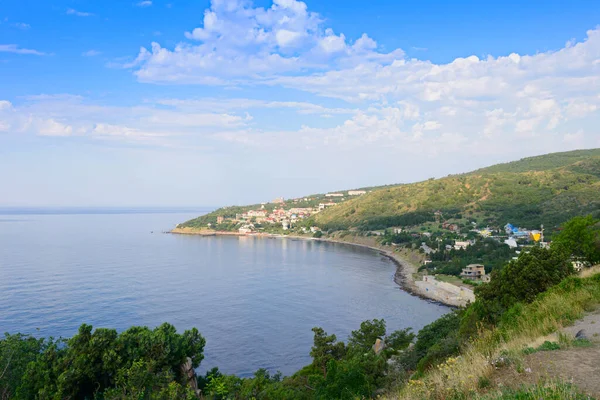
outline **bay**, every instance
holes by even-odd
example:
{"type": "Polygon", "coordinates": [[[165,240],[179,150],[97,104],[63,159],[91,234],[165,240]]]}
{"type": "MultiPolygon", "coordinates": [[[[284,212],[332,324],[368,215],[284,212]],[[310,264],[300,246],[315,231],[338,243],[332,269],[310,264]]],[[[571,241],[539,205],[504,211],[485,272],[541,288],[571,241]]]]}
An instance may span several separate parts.
{"type": "Polygon", "coordinates": [[[157,326],[164,322],[172,323],[180,331],[196,326],[208,340],[201,372],[216,365],[224,372],[249,377],[258,367],[290,374],[310,362],[309,352],[312,342],[312,327],[319,326],[343,340],[366,319],[385,318],[389,331],[409,327],[416,331],[449,311],[447,307],[422,300],[403,291],[394,283],[395,263],[375,251],[348,245],[303,240],[244,237],[204,237],[163,234],[176,224],[199,215],[207,210],[127,209],[0,209],[0,332],[27,333],[38,336],[71,337],[82,323],[124,330],[133,325],[157,326]]]}

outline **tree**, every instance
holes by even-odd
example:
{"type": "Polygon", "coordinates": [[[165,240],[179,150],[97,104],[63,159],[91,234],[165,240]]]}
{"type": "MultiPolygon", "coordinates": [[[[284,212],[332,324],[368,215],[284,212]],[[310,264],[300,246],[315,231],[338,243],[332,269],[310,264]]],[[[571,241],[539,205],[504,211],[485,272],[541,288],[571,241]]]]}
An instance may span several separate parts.
{"type": "Polygon", "coordinates": [[[561,282],[565,278],[573,273],[573,268],[563,251],[534,247],[528,252],[522,252],[518,259],[510,262],[502,270],[493,272],[489,283],[483,284],[475,288],[476,300],[469,311],[476,314],[476,320],[491,323],[496,323],[505,311],[518,302],[531,303],[538,294],[561,282]]]}
{"type": "Polygon", "coordinates": [[[553,238],[552,247],[568,256],[584,259],[592,264],[600,263],[600,230],[599,221],[594,219],[591,215],[586,216],[579,216],[572,219],[565,223],[561,232],[553,238]]]}
{"type": "Polygon", "coordinates": [[[35,361],[38,355],[46,345],[43,339],[36,339],[27,335],[18,334],[12,335],[6,334],[4,338],[0,340],[0,399],[15,398],[22,377],[29,363],[35,361]]]}
{"type": "Polygon", "coordinates": [[[413,341],[415,337],[415,334],[411,332],[411,328],[407,328],[402,330],[397,330],[386,336],[384,340],[385,344],[385,352],[389,355],[393,355],[397,354],[402,350],[406,349],[413,341]]]}
{"type": "Polygon", "coordinates": [[[337,342],[336,334],[328,335],[321,327],[316,327],[311,330],[314,332],[314,343],[312,348],[310,354],[313,359],[313,365],[323,372],[323,376],[327,377],[327,365],[330,360],[339,360],[346,354],[346,349],[343,342],[337,342]]]}
{"type": "Polygon", "coordinates": [[[428,367],[446,358],[455,354],[459,351],[458,331],[462,315],[462,310],[446,314],[437,320],[426,326],[418,332],[416,344],[412,349],[413,354],[408,353],[405,358],[405,363],[408,368],[414,368],[418,366],[419,371],[423,371],[428,367]]]}
{"type": "MultiPolygon", "coordinates": [[[[146,327],[133,327],[118,335],[116,330],[99,328],[94,331],[91,325],[83,324],[76,335],[68,340],[55,340],[41,341],[23,336],[16,336],[0,341],[0,366],[4,365],[5,354],[17,349],[10,361],[11,373],[10,398],[19,399],[42,398],[73,398],[90,399],[94,398],[117,399],[141,398],[148,399],[189,399],[195,396],[181,372],[181,366],[189,357],[193,367],[199,366],[202,359],[205,340],[195,328],[179,335],[171,324],[164,324],[152,330],[146,327]]],[[[4,384],[4,375],[0,380],[0,394],[4,384]]]]}
{"type": "Polygon", "coordinates": [[[359,330],[352,331],[348,343],[349,348],[365,353],[370,350],[375,343],[377,339],[383,339],[386,334],[386,324],[384,319],[373,319],[362,322],[359,330]]]}

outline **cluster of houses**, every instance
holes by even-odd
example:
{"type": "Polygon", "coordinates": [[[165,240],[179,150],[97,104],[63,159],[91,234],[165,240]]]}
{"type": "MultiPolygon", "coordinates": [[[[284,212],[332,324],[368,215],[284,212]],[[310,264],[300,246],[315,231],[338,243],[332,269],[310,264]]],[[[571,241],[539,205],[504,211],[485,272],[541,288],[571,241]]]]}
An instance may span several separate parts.
{"type": "MultiPolygon", "coordinates": [[[[314,214],[319,212],[319,209],[311,208],[301,208],[297,207],[286,210],[281,207],[270,212],[264,209],[256,210],[250,210],[241,214],[236,214],[235,220],[230,221],[236,223],[242,223],[242,226],[238,230],[239,233],[244,234],[255,232],[255,224],[281,224],[283,230],[287,230],[294,224],[300,220],[307,218],[314,214]]],[[[223,217],[217,217],[217,223],[225,222],[223,217]]]]}
{"type": "MultiPolygon", "coordinates": [[[[313,198],[294,199],[286,203],[285,199],[281,197],[275,199],[271,202],[279,206],[270,212],[265,209],[265,204],[262,204],[260,209],[256,210],[250,210],[244,213],[236,214],[235,218],[228,219],[223,216],[217,216],[217,224],[223,224],[225,221],[242,224],[237,231],[242,234],[247,234],[255,231],[255,224],[281,224],[282,230],[288,230],[299,221],[309,217],[329,207],[335,206],[347,196],[358,196],[368,193],[363,190],[351,190],[344,193],[329,193],[325,194],[323,202],[313,207],[304,207],[292,206],[303,202],[313,201],[313,198]],[[292,207],[286,209],[286,205],[291,203],[292,207]],[[337,199],[338,202],[332,201],[337,199]]],[[[314,234],[319,228],[314,227],[309,229],[314,234]]]]}
{"type": "Polygon", "coordinates": [[[299,220],[310,217],[312,215],[319,212],[320,208],[305,207],[307,208],[294,207],[286,210],[283,208],[279,208],[269,212],[263,208],[258,210],[250,210],[244,213],[238,214],[232,222],[241,223],[249,222],[259,224],[277,224],[281,223],[285,229],[299,220]]]}
{"type": "MultiPolygon", "coordinates": [[[[541,230],[530,230],[516,227],[509,223],[505,225],[504,232],[509,237],[502,242],[506,244],[511,248],[515,249],[519,247],[518,241],[521,240],[538,243],[543,247],[547,247],[548,243],[544,241],[544,232],[543,225],[541,226],[541,230]]],[[[493,231],[489,228],[485,228],[480,230],[473,230],[484,238],[491,237],[498,239],[500,238],[493,235],[493,231]]]]}

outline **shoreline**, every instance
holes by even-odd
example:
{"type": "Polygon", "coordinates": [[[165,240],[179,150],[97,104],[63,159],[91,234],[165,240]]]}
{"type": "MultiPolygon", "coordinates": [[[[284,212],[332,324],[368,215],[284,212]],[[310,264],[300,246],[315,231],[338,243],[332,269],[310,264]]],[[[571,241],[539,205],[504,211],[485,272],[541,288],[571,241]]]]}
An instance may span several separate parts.
{"type": "Polygon", "coordinates": [[[236,232],[218,231],[208,230],[200,231],[187,228],[175,228],[164,233],[201,236],[227,236],[250,237],[273,238],[286,238],[317,241],[355,246],[374,250],[391,260],[396,266],[396,271],[394,275],[394,282],[409,294],[416,296],[428,301],[432,301],[452,307],[463,307],[474,300],[474,296],[472,291],[446,282],[439,282],[432,276],[428,277],[423,281],[416,281],[413,275],[418,270],[417,266],[390,250],[366,244],[336,239],[322,238],[317,238],[294,235],[287,235],[264,233],[257,233],[245,234],[236,232]]]}

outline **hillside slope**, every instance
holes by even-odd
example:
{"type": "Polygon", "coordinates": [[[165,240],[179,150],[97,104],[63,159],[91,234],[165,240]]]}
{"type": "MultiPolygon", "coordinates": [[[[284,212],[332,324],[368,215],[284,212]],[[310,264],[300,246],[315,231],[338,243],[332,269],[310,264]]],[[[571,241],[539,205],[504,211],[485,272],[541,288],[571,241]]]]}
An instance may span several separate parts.
{"type": "Polygon", "coordinates": [[[344,229],[355,227],[366,229],[379,229],[402,224],[406,221],[427,219],[432,220],[434,211],[441,211],[445,215],[459,215],[491,225],[501,226],[508,222],[519,225],[535,227],[542,223],[548,226],[555,226],[575,215],[586,213],[600,214],[600,149],[594,149],[551,154],[523,159],[515,162],[497,165],[464,174],[377,190],[329,209],[315,216],[317,224],[330,229],[344,229]]]}

